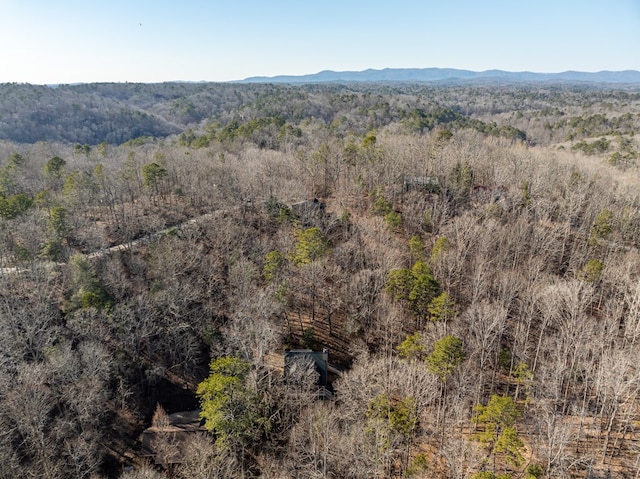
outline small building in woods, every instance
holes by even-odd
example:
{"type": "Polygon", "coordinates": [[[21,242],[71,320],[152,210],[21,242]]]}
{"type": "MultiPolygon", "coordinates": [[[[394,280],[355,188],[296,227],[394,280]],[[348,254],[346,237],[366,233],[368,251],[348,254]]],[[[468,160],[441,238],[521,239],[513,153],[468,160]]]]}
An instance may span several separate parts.
{"type": "Polygon", "coordinates": [[[317,380],[316,385],[320,387],[327,387],[328,383],[328,349],[326,347],[321,351],[313,351],[310,349],[295,349],[286,352],[284,358],[284,372],[285,380],[290,381],[296,381],[301,368],[305,368],[309,365],[313,367],[317,376],[317,380]]]}
{"type": "MultiPolygon", "coordinates": [[[[181,463],[189,444],[189,439],[196,433],[203,433],[207,431],[200,416],[200,410],[184,411],[166,415],[163,409],[159,407],[160,413],[156,412],[152,426],[144,430],[140,438],[141,446],[140,456],[150,459],[154,464],[164,467],[181,463]]],[[[325,348],[321,351],[314,351],[310,349],[295,349],[286,352],[284,356],[284,380],[291,384],[306,381],[314,381],[309,386],[317,388],[319,399],[329,399],[333,397],[332,381],[342,372],[329,363],[329,349],[325,348]]]]}
{"type": "Polygon", "coordinates": [[[314,214],[320,211],[324,211],[326,207],[325,203],[316,198],[311,199],[313,200],[307,200],[287,205],[298,217],[311,214],[314,214]]]}
{"type": "Polygon", "coordinates": [[[200,410],[178,412],[168,415],[149,428],[145,429],[141,436],[141,456],[148,458],[157,465],[166,467],[172,464],[180,464],[188,446],[190,437],[199,432],[207,432],[200,417],[200,410]]]}
{"type": "Polygon", "coordinates": [[[404,178],[403,184],[404,192],[415,191],[421,191],[429,193],[438,193],[440,190],[440,185],[439,181],[437,177],[429,176],[408,176],[404,178]]]}
{"type": "Polygon", "coordinates": [[[291,384],[309,380],[315,377],[314,386],[318,388],[318,397],[322,399],[328,399],[333,397],[333,381],[342,374],[341,371],[329,363],[329,353],[326,347],[321,351],[314,351],[310,349],[297,349],[286,351],[284,358],[284,378],[287,383],[291,384]]]}

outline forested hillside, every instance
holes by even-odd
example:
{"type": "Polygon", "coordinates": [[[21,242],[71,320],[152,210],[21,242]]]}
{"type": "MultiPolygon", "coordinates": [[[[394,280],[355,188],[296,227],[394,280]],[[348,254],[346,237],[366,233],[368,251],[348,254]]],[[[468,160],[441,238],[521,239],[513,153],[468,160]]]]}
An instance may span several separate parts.
{"type": "Polygon", "coordinates": [[[252,85],[167,83],[58,86],[0,85],[0,477],[85,478],[373,478],[575,478],[636,477],[640,466],[640,281],[640,183],[639,172],[640,89],[562,84],[510,85],[252,85]],[[303,348],[329,351],[331,395],[318,393],[316,369],[301,362],[284,377],[284,352],[303,348]],[[166,414],[201,408],[207,431],[186,434],[178,445],[166,414]],[[157,432],[153,458],[142,448],[140,434],[152,425],[157,432]]]}

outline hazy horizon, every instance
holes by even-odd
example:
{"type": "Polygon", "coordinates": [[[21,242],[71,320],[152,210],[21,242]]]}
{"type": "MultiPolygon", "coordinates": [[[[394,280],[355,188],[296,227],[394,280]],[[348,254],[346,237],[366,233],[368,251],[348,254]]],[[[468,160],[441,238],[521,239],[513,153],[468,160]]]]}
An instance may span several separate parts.
{"type": "Polygon", "coordinates": [[[268,4],[252,0],[239,6],[227,3],[189,0],[183,3],[115,0],[106,5],[67,0],[46,4],[33,0],[1,0],[0,40],[5,47],[0,50],[0,82],[55,84],[105,82],[236,81],[255,76],[303,75],[326,71],[355,71],[390,68],[449,68],[479,71],[494,69],[515,72],[557,73],[567,71],[594,72],[640,70],[640,4],[633,0],[615,0],[587,5],[579,1],[553,2],[549,0],[519,5],[500,0],[479,3],[470,1],[415,3],[403,0],[391,4],[357,1],[293,2],[289,0],[268,4]]]}

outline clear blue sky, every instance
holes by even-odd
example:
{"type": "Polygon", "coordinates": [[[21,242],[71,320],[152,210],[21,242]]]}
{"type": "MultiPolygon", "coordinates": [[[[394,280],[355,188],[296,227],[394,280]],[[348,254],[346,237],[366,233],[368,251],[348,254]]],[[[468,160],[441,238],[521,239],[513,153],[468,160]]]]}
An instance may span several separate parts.
{"type": "Polygon", "coordinates": [[[57,83],[110,81],[154,82],[178,80],[201,81],[222,81],[242,79],[251,76],[315,73],[322,70],[353,70],[395,68],[451,67],[480,71],[494,68],[512,71],[558,72],[568,70],[590,71],[640,69],[640,0],[439,0],[396,0],[383,2],[351,0],[246,0],[242,2],[211,0],[0,0],[0,82],[57,83]]]}

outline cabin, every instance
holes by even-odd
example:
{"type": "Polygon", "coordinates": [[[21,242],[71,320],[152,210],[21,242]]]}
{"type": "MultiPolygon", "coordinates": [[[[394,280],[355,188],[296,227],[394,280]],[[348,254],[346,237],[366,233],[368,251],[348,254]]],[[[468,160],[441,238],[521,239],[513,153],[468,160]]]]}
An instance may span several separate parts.
{"type": "Polygon", "coordinates": [[[332,383],[337,377],[341,375],[341,371],[329,363],[329,354],[327,348],[323,348],[322,351],[314,351],[310,349],[297,349],[286,351],[284,358],[284,381],[290,384],[301,383],[315,376],[315,385],[318,389],[318,397],[322,399],[329,399],[333,397],[333,390],[332,383]]]}
{"type": "Polygon", "coordinates": [[[427,176],[416,176],[408,177],[404,177],[403,186],[405,192],[414,191],[420,191],[430,193],[438,193],[440,190],[440,186],[439,181],[437,177],[427,176]]]}
{"type": "Polygon", "coordinates": [[[200,410],[175,412],[168,415],[168,419],[161,424],[153,426],[144,430],[140,438],[141,446],[141,456],[149,459],[157,465],[165,467],[174,464],[180,464],[189,445],[189,440],[194,434],[206,432],[203,421],[200,417],[200,410]]]}
{"type": "Polygon", "coordinates": [[[318,377],[316,384],[321,387],[326,387],[328,383],[327,381],[328,359],[328,349],[325,348],[321,351],[313,351],[310,349],[297,349],[286,352],[284,358],[284,372],[285,380],[295,381],[300,372],[299,370],[308,366],[313,366],[314,370],[318,377]]]}
{"type": "Polygon", "coordinates": [[[311,200],[307,200],[287,205],[294,214],[299,217],[310,214],[313,214],[319,211],[324,211],[326,204],[318,199],[315,198],[311,200]]]}
{"type": "Polygon", "coordinates": [[[472,201],[477,205],[494,203],[505,204],[508,198],[508,191],[504,186],[500,185],[485,186],[476,184],[473,187],[471,194],[472,201]]]}

